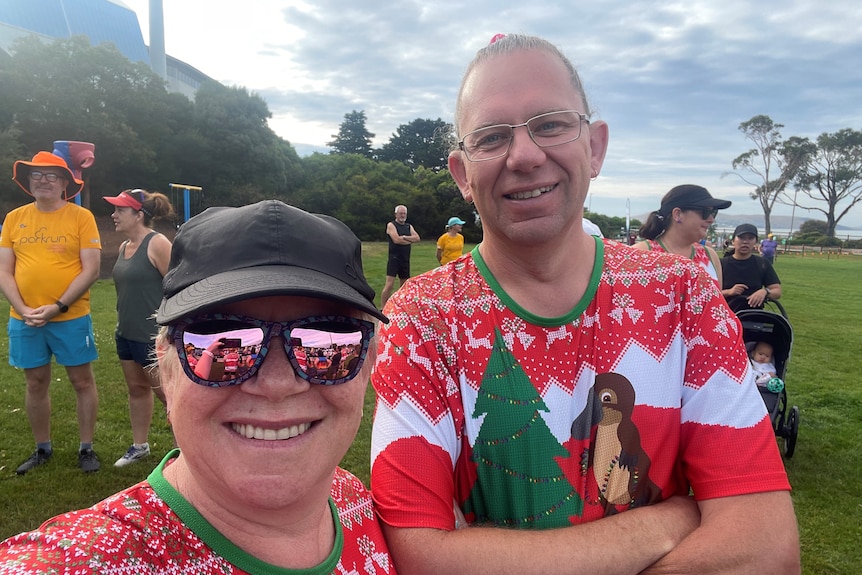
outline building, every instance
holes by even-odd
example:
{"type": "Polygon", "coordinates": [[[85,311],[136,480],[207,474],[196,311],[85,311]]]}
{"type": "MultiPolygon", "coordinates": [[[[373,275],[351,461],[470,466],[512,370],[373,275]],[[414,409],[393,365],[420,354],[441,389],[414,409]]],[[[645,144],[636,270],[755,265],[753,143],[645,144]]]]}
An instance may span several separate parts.
{"type": "Polygon", "coordinates": [[[181,93],[192,99],[201,83],[210,78],[190,65],[164,54],[164,30],[161,0],[150,0],[151,20],[151,40],[149,48],[145,43],[136,13],[119,0],[1,0],[0,5],[0,51],[9,54],[14,41],[22,36],[35,35],[46,42],[78,35],[86,35],[93,46],[108,42],[114,44],[129,60],[147,63],[166,80],[169,91],[181,93]]]}

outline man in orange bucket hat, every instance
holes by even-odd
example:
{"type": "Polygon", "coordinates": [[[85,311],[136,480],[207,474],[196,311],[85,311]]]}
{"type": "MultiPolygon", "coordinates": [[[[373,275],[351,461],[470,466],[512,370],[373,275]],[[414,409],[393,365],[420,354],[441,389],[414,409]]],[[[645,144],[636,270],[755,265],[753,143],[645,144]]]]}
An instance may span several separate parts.
{"type": "Polygon", "coordinates": [[[76,179],[63,158],[46,151],[39,151],[31,161],[15,161],[13,168],[13,180],[36,201],[8,212],[0,232],[0,288],[10,303],[9,336],[9,363],[24,370],[26,385],[26,410],[37,448],[16,470],[20,476],[49,461],[53,453],[50,432],[51,405],[49,391],[52,355],[65,368],[76,395],[80,442],[77,465],[85,472],[97,471],[101,464],[92,446],[98,403],[98,396],[91,364],[97,357],[90,312],[89,289],[99,276],[101,243],[95,220],[90,211],[68,201],[82,191],[83,181],[76,179]]]}
{"type": "Polygon", "coordinates": [[[84,182],[75,177],[63,158],[47,151],[39,151],[29,163],[23,160],[16,161],[13,166],[13,179],[26,193],[33,195],[30,188],[31,184],[29,177],[32,171],[42,168],[55,168],[61,173],[65,183],[62,189],[63,193],[62,199],[66,201],[71,200],[83,190],[84,182]]]}

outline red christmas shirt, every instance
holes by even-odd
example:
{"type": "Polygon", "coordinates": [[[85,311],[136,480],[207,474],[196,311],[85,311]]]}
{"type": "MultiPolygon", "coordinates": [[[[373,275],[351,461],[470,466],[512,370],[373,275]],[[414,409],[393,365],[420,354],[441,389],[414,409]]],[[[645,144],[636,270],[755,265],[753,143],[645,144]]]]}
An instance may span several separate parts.
{"type": "Polygon", "coordinates": [[[390,323],[381,329],[377,363],[371,379],[378,396],[372,442],[372,481],[376,509],[385,523],[401,527],[454,528],[452,502],[457,500],[469,520],[533,529],[575,524],[692,491],[698,500],[790,488],[771,425],[751,374],[738,321],[725,304],[712,279],[693,262],[664,253],[639,251],[610,241],[597,240],[597,256],[589,287],[580,304],[563,318],[542,318],[525,311],[502,291],[476,250],[464,258],[410,280],[391,298],[386,310],[390,323]]]}
{"type": "Polygon", "coordinates": [[[304,575],[348,574],[388,575],[396,573],[379,525],[373,511],[370,495],[360,480],[345,470],[337,468],[330,492],[330,504],[336,524],[336,543],[330,556],[315,568],[300,570],[283,569],[264,562],[242,551],[214,528],[163,478],[162,469],[179,451],[168,454],[147,480],[114,495],[88,509],[66,513],[46,521],[38,530],[13,536],[0,544],[0,575],[15,575],[53,573],[60,575],[125,575],[129,574],[226,575],[264,574],[273,575],[304,575]]]}

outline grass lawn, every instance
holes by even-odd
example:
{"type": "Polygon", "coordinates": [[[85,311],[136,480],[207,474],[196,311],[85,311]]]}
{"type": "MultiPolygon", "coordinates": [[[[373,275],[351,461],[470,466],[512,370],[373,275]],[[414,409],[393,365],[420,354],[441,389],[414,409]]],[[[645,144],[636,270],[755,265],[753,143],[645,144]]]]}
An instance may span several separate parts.
{"type": "MultiPolygon", "coordinates": [[[[783,256],[775,264],[784,286],[783,302],[794,329],[793,352],[785,378],[790,405],[798,405],[801,413],[799,435],[795,456],[785,462],[794,489],[793,494],[802,540],[804,574],[856,574],[862,572],[862,477],[858,471],[862,453],[862,289],[862,259],[857,257],[783,256]]],[[[100,359],[93,364],[101,398],[95,445],[102,459],[102,470],[87,476],[76,468],[77,429],[74,396],[63,369],[55,367],[52,390],[54,458],[48,465],[20,478],[13,470],[34,448],[24,409],[24,375],[7,365],[7,339],[0,339],[0,477],[0,538],[37,527],[44,519],[67,510],[84,507],[145,478],[158,459],[171,448],[172,439],[162,408],[158,405],[150,440],[154,455],[148,462],[117,469],[112,464],[127,448],[131,440],[125,386],[113,345],[115,293],[111,280],[99,280],[92,290],[93,314],[100,359]]],[[[343,465],[367,481],[369,476],[370,416],[373,411],[373,393],[370,389],[366,399],[366,418],[343,465]]],[[[367,278],[379,296],[385,276],[386,243],[370,243],[363,246],[367,278]]],[[[433,242],[422,242],[413,248],[413,272],[418,273],[436,265],[433,242]]],[[[0,297],[0,314],[7,314],[8,305],[0,297]]]]}

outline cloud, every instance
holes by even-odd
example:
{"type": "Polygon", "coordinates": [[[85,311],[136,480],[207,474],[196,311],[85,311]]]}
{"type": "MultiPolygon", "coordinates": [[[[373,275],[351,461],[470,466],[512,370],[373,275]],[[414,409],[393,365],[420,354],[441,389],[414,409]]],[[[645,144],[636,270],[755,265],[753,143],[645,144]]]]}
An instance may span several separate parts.
{"type": "MultiPolygon", "coordinates": [[[[377,146],[386,142],[399,126],[418,118],[451,120],[460,77],[471,58],[497,32],[519,32],[543,36],[563,49],[581,73],[595,116],[609,122],[611,138],[606,165],[593,187],[594,202],[605,196],[615,199],[618,212],[621,198],[640,198],[651,210],[668,188],[687,181],[704,185],[716,195],[739,198],[741,213],[759,211],[759,205],[747,198],[749,188],[737,178],[722,178],[734,158],[751,148],[737,126],[761,113],[784,125],[782,135],[811,137],[845,128],[862,129],[862,65],[862,4],[849,0],[815,3],[808,0],[725,0],[719,3],[708,0],[580,3],[569,0],[557,2],[390,0],[368,3],[343,0],[255,0],[253,9],[194,0],[164,4],[167,52],[225,83],[242,85],[264,97],[274,115],[270,126],[299,149],[319,149],[336,134],[346,112],[364,110],[377,146]]],[[[126,0],[146,29],[147,0],[126,0]]],[[[856,208],[842,223],[853,221],[862,229],[862,208],[856,208]]]]}

